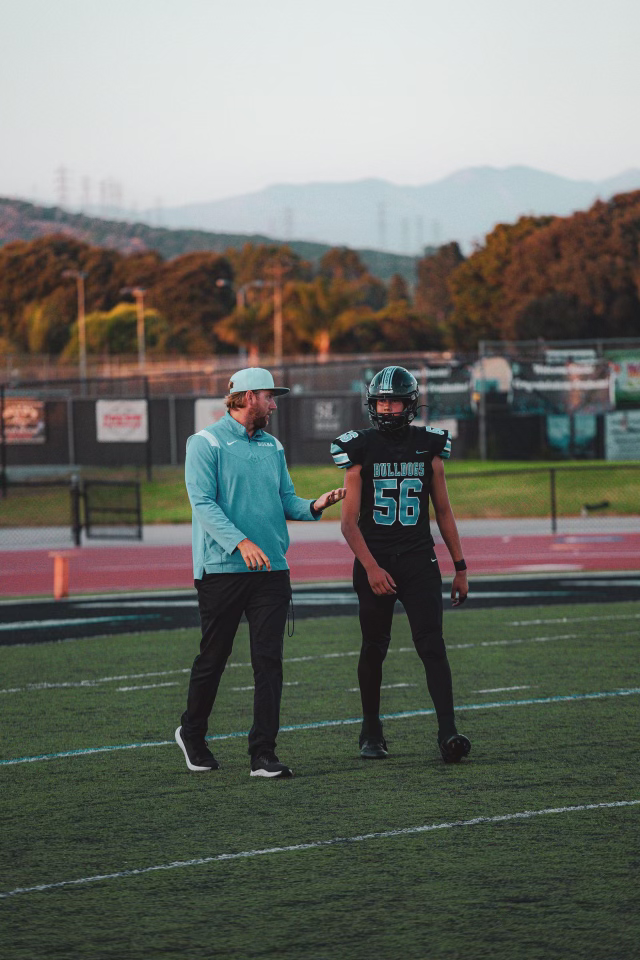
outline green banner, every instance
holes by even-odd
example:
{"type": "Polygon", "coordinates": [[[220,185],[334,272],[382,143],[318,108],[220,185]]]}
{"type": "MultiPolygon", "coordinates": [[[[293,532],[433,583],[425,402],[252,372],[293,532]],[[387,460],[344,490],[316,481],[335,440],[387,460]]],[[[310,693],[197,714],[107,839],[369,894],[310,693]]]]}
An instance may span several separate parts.
{"type": "Polygon", "coordinates": [[[605,351],[605,356],[611,363],[615,378],[615,398],[617,406],[640,406],[640,350],[627,349],[619,350],[605,351]]]}

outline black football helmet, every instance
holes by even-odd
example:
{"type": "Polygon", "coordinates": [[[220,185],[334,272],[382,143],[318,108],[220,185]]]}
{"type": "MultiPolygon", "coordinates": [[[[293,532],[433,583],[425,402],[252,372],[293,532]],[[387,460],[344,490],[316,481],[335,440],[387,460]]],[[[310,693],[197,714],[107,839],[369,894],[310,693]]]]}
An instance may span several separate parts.
{"type": "Polygon", "coordinates": [[[410,424],[417,415],[418,407],[418,385],[414,376],[405,368],[398,366],[388,366],[376,374],[370,382],[367,392],[367,402],[369,413],[369,419],[375,428],[384,432],[389,432],[401,429],[410,424]],[[377,409],[377,400],[402,400],[404,407],[402,413],[392,414],[378,414],[377,409]]]}

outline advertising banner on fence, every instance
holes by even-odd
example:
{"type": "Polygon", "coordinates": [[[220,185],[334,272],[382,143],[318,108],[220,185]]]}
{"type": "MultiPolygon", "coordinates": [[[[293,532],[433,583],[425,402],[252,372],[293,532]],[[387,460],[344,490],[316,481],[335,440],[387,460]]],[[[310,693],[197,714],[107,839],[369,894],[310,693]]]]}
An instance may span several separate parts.
{"type": "Polygon", "coordinates": [[[7,444],[44,444],[46,437],[45,424],[45,405],[44,401],[21,397],[5,397],[3,408],[3,431],[0,431],[0,443],[3,435],[7,444]]]}
{"type": "Polygon", "coordinates": [[[595,359],[584,362],[513,362],[511,388],[513,412],[533,414],[558,413],[574,413],[595,414],[610,411],[614,406],[614,379],[608,360],[595,359]]]}
{"type": "Polygon", "coordinates": [[[428,419],[430,423],[436,418],[458,417],[463,418],[470,416],[472,411],[471,404],[472,391],[471,372],[467,366],[444,365],[410,370],[417,380],[420,388],[420,403],[426,404],[428,419]]]}
{"type": "Polygon", "coordinates": [[[605,417],[605,456],[607,460],[640,460],[640,410],[628,410],[630,411],[610,413],[605,417]]]}
{"type": "Polygon", "coordinates": [[[96,429],[97,441],[103,443],[143,443],[148,441],[148,416],[146,400],[97,400],[96,405],[96,429]]]}
{"type": "Polygon", "coordinates": [[[605,351],[605,355],[611,362],[615,378],[615,397],[617,405],[625,405],[629,404],[640,405],[640,350],[628,350],[605,351]]]}
{"type": "Polygon", "coordinates": [[[224,416],[226,412],[226,407],[224,398],[200,398],[195,401],[194,408],[194,434],[216,422],[224,416]]]}

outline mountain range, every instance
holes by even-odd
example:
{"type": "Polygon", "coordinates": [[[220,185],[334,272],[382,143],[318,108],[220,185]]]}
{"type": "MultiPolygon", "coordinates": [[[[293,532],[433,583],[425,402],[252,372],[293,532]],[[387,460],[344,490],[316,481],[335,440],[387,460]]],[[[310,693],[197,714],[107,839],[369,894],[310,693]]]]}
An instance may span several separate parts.
{"type": "Polygon", "coordinates": [[[436,246],[455,240],[467,252],[499,222],[513,222],[524,214],[565,216],[589,207],[598,199],[606,200],[616,194],[640,188],[640,169],[632,169],[600,181],[574,180],[524,166],[514,166],[502,169],[485,166],[461,170],[435,182],[419,186],[401,186],[379,179],[366,179],[354,182],[273,185],[259,191],[214,201],[147,211],[140,219],[172,228],[194,228],[208,231],[266,235],[283,241],[302,240],[360,248],[364,247],[406,255],[420,256],[425,246],[436,246]]]}

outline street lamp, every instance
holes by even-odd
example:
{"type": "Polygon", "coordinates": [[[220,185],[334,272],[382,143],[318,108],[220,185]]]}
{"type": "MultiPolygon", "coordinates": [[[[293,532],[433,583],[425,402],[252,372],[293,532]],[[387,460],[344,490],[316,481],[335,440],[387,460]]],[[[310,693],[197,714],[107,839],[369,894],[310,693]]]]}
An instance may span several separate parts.
{"type": "Polygon", "coordinates": [[[120,293],[124,295],[132,295],[136,301],[137,321],[137,337],[138,359],[138,365],[140,372],[144,372],[146,359],[145,354],[145,326],[144,303],[144,295],[148,291],[144,288],[138,286],[134,287],[125,287],[121,289],[120,293]]]}
{"type": "Polygon", "coordinates": [[[85,305],[84,282],[87,273],[79,270],[69,269],[63,272],[62,276],[65,278],[75,279],[77,284],[77,292],[78,302],[77,315],[79,350],[79,371],[81,380],[86,382],[87,369],[86,333],[85,314],[85,305]]]}

